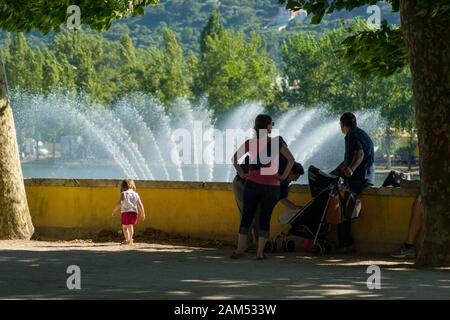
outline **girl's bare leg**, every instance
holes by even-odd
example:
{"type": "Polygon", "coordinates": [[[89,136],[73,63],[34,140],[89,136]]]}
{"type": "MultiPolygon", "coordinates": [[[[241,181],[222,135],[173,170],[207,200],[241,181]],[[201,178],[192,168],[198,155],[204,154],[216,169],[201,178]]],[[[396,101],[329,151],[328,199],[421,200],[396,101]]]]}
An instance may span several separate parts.
{"type": "Polygon", "coordinates": [[[129,238],[130,244],[133,244],[134,229],[134,225],[131,224],[127,227],[129,227],[129,238]]]}
{"type": "Polygon", "coordinates": [[[129,241],[129,239],[128,226],[126,225],[122,225],[123,234],[125,239],[125,241],[129,241]]]}

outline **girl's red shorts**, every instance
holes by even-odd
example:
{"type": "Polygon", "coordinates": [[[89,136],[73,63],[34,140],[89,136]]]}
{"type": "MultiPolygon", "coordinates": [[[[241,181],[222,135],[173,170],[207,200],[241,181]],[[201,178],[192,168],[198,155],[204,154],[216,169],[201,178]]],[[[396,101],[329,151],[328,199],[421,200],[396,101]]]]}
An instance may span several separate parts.
{"type": "Polygon", "coordinates": [[[137,216],[138,216],[136,212],[123,212],[121,218],[121,224],[124,225],[135,225],[137,222],[137,216]]]}

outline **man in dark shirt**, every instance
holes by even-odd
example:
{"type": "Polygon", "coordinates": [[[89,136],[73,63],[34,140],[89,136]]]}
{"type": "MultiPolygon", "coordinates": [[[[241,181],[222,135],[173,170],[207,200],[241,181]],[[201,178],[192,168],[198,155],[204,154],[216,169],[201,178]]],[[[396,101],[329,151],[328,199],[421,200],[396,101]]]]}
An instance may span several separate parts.
{"type": "MultiPolygon", "coordinates": [[[[367,187],[374,184],[375,176],[374,153],[374,146],[372,140],[366,132],[358,127],[356,118],[354,114],[347,112],[342,115],[340,119],[341,130],[345,137],[345,153],[344,160],[332,173],[346,177],[349,188],[352,192],[358,195],[367,187]]],[[[351,229],[351,219],[338,225],[338,235],[340,248],[337,251],[344,253],[354,251],[351,229]]]]}

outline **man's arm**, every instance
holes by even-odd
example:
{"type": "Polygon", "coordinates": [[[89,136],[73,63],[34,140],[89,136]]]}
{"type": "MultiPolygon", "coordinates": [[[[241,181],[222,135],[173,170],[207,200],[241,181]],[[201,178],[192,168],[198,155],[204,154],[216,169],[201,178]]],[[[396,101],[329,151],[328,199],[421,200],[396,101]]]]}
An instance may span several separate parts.
{"type": "Polygon", "coordinates": [[[354,152],[351,164],[347,166],[344,170],[344,174],[348,177],[352,176],[354,171],[355,171],[362,162],[364,158],[364,152],[361,148],[360,150],[357,150],[354,152]]]}

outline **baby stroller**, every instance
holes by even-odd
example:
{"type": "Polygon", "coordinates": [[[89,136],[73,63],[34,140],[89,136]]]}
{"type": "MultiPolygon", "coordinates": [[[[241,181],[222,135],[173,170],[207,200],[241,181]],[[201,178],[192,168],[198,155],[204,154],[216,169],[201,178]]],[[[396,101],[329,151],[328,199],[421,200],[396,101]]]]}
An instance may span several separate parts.
{"type": "Polygon", "coordinates": [[[290,225],[289,232],[280,232],[270,243],[272,253],[278,249],[277,241],[282,237],[282,250],[290,252],[295,249],[295,242],[286,238],[291,235],[313,240],[312,255],[321,255],[331,252],[331,243],[327,241],[326,237],[330,230],[330,224],[338,224],[348,219],[356,218],[359,214],[360,208],[360,201],[349,192],[343,179],[334,175],[328,174],[311,165],[308,170],[308,178],[311,195],[313,199],[306,204],[300,211],[287,213],[279,217],[280,223],[290,225]]]}

